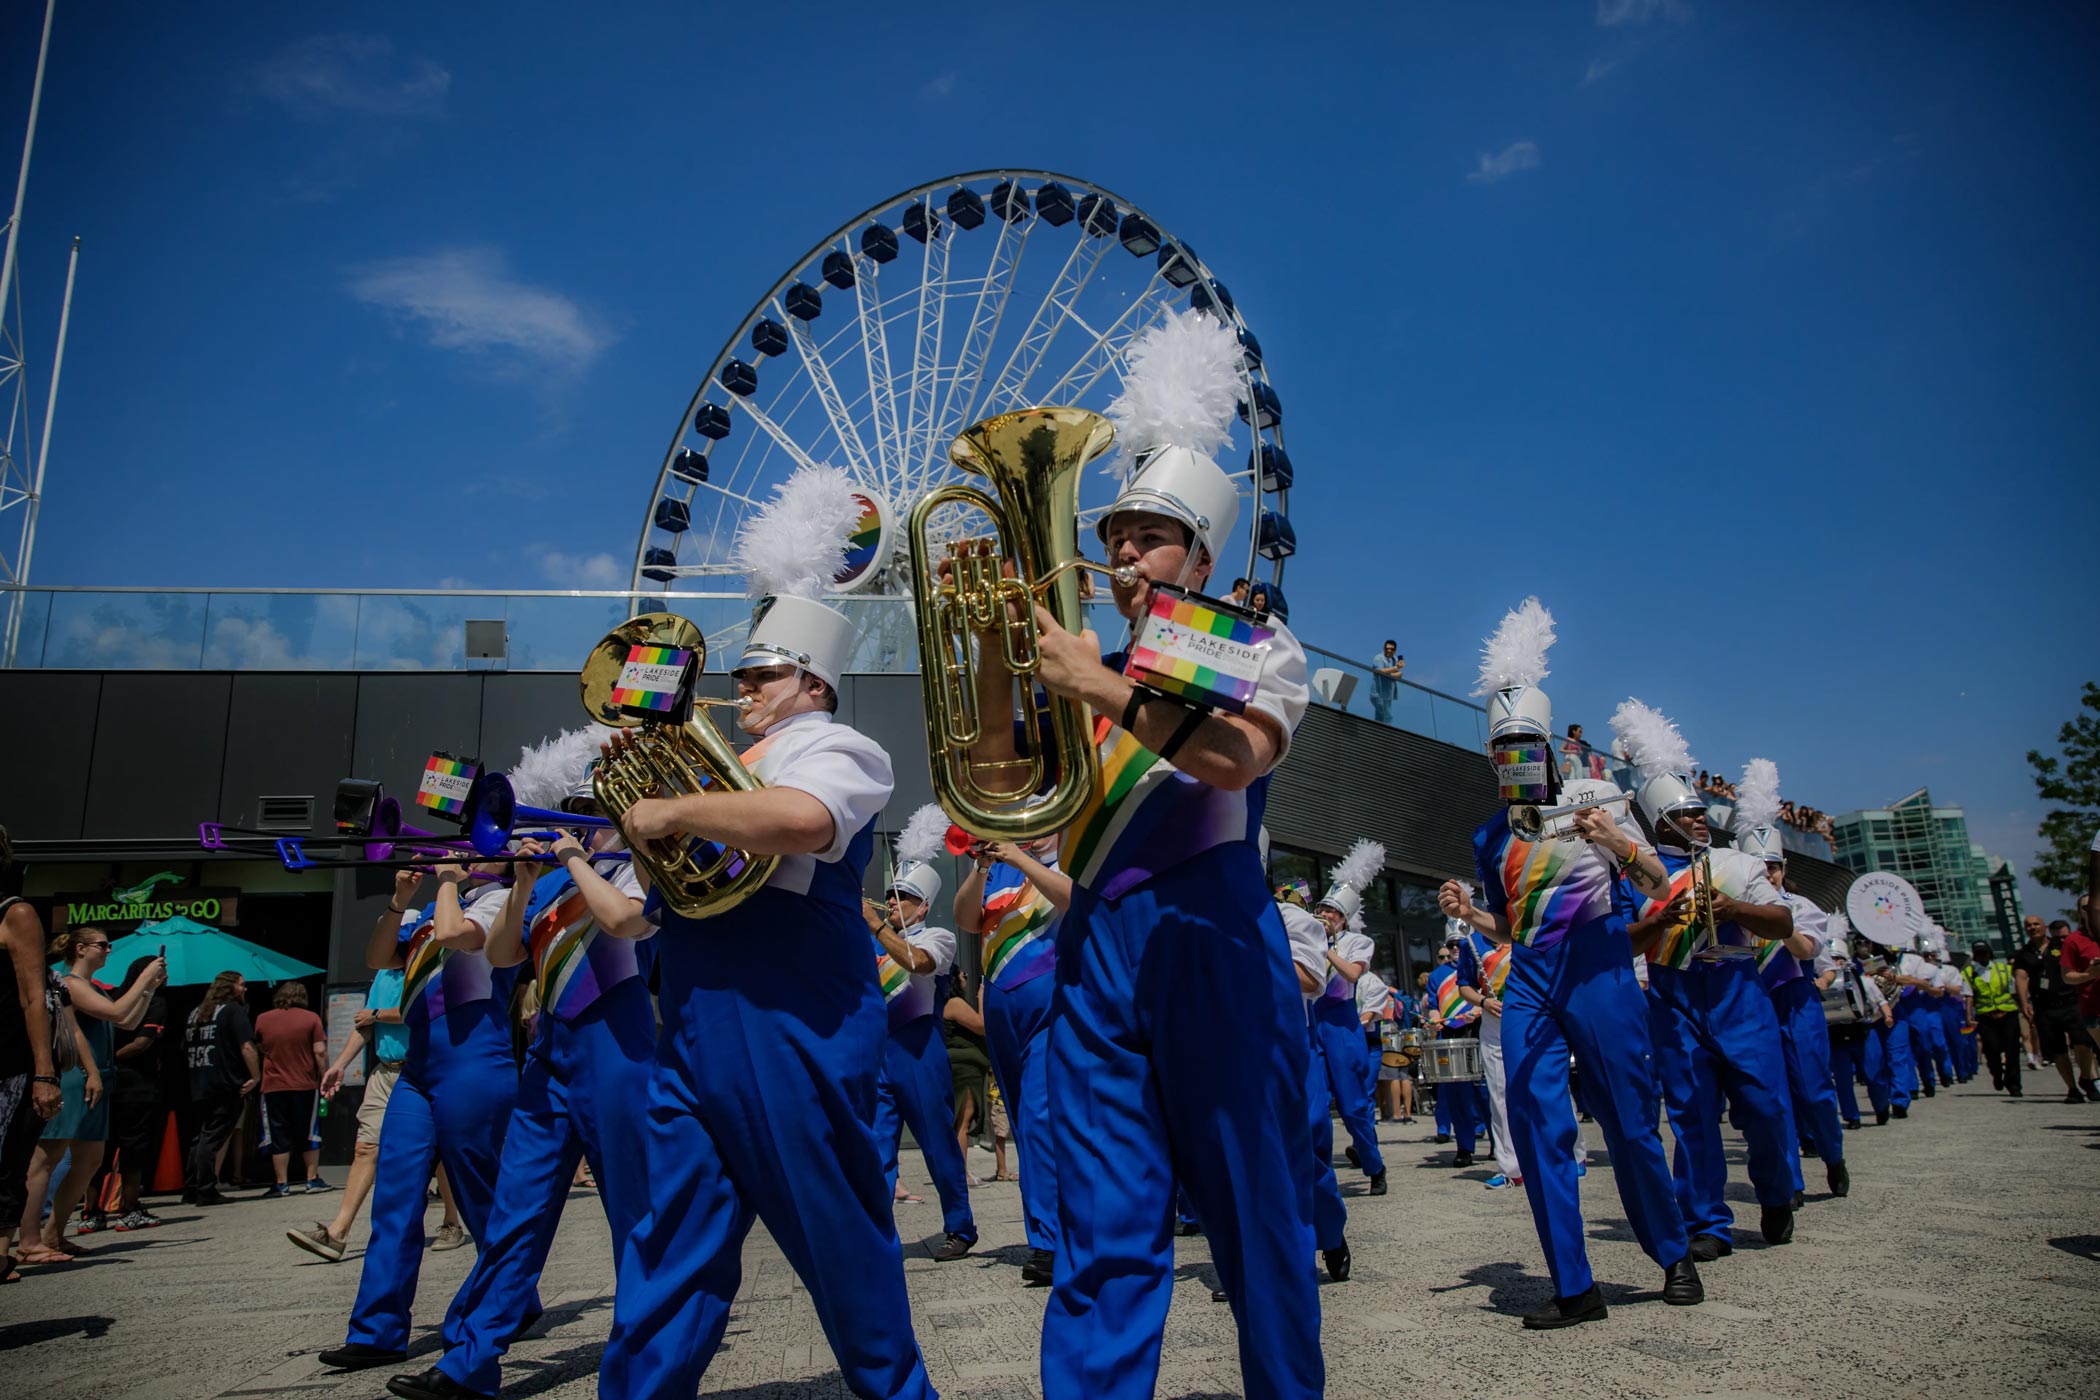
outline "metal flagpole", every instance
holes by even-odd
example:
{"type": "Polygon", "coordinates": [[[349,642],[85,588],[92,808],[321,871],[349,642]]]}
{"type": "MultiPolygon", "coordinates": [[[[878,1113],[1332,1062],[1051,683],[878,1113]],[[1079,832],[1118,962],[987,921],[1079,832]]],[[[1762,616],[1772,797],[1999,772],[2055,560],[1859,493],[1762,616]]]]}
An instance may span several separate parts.
{"type": "Polygon", "coordinates": [[[44,421],[37,453],[33,482],[28,496],[16,580],[18,587],[10,613],[6,644],[5,666],[10,669],[14,666],[21,614],[26,602],[21,589],[27,586],[32,555],[67,335],[81,240],[77,235],[72,244],[44,421]]]}
{"type": "MultiPolygon", "coordinates": [[[[12,455],[16,411],[23,404],[24,342],[19,316],[20,299],[16,279],[19,234],[57,0],[47,0],[15,199],[7,225],[4,253],[0,253],[0,385],[14,378],[12,401],[6,406],[7,420],[0,427],[0,514],[15,503],[25,509],[25,525],[12,559],[0,559],[10,590],[5,661],[12,666],[21,615],[27,601],[20,587],[26,580],[22,565],[34,520],[35,499],[30,474],[12,455]],[[15,320],[13,336],[6,333],[11,310],[15,320]]],[[[41,479],[40,465],[35,477],[41,479]]]]}

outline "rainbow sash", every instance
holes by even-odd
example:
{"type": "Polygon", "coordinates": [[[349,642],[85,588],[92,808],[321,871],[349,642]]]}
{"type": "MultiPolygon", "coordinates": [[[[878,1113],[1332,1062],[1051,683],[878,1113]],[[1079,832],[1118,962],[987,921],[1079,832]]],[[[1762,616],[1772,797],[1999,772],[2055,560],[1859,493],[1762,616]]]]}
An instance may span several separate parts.
{"type": "Polygon", "coordinates": [[[1458,979],[1454,970],[1450,975],[1441,979],[1433,989],[1437,1002],[1438,1013],[1447,1028],[1455,1029],[1470,1024],[1477,1009],[1466,1002],[1460,993],[1458,979]]]}
{"type": "Polygon", "coordinates": [[[560,1006],[564,996],[579,973],[588,968],[587,948],[599,932],[582,891],[572,885],[566,895],[541,910],[528,933],[528,945],[538,983],[541,1006],[551,1011],[560,1006]]]}
{"type": "Polygon", "coordinates": [[[1479,959],[1484,995],[1500,999],[1503,995],[1510,968],[1510,961],[1513,945],[1495,944],[1479,959]]]}
{"type": "MultiPolygon", "coordinates": [[[[426,920],[411,937],[405,959],[401,1003],[403,1008],[409,1007],[433,987],[444,964],[454,950],[434,943],[434,918],[426,920]]],[[[434,996],[428,1009],[433,1018],[443,1013],[442,998],[434,996]]]]}
{"type": "Polygon", "coordinates": [[[906,966],[897,963],[877,941],[877,965],[878,979],[887,1007],[887,1022],[892,1031],[934,1012],[935,977],[915,977],[906,966]]]}
{"type": "Polygon", "coordinates": [[[1002,988],[1015,985],[1048,970],[1054,959],[1054,944],[1047,936],[1058,916],[1050,900],[1030,883],[1025,882],[992,895],[985,904],[982,922],[982,963],[986,980],[1002,988]]]}
{"type": "Polygon", "coordinates": [[[1146,881],[1220,845],[1250,839],[1247,793],[1220,790],[1181,774],[1104,716],[1096,719],[1095,738],[1100,757],[1098,785],[1067,833],[1064,867],[1080,885],[1106,899],[1115,899],[1146,881]]]}
{"type": "MultiPolygon", "coordinates": [[[[1704,927],[1695,919],[1687,918],[1681,925],[1664,931],[1647,956],[1650,963],[1678,970],[1688,969],[1704,950],[1700,945],[1704,927]]],[[[1693,859],[1671,873],[1669,890],[1665,899],[1659,901],[1636,891],[1638,918],[1646,918],[1662,905],[1691,889],[1697,862],[1693,859]]],[[[1721,940],[1726,947],[1756,943],[1755,964],[1761,969],[1782,946],[1777,942],[1768,943],[1752,939],[1733,924],[1720,925],[1721,940]],[[1736,939],[1729,940],[1728,930],[1736,930],[1736,939]]],[[[1741,898],[1745,887],[1725,862],[1716,862],[1713,869],[1713,884],[1719,891],[1733,898],[1741,898]]],[[[1706,962],[1716,960],[1709,952],[1706,962]]]]}

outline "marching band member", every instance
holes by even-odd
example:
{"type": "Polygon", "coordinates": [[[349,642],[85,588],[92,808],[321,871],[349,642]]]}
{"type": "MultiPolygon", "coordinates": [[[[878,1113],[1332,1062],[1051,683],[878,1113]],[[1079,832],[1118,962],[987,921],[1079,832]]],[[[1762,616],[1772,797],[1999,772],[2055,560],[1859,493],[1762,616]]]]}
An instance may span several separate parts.
{"type": "MultiPolygon", "coordinates": [[[[1778,825],[1779,787],[1776,765],[1766,759],[1753,759],[1745,767],[1733,820],[1739,848],[1763,861],[1768,881],[1792,913],[1794,933],[1781,943],[1767,943],[1760,951],[1760,977],[1777,1019],[1793,1117],[1800,1139],[1811,1144],[1825,1166],[1827,1186],[1834,1196],[1848,1196],[1850,1180],[1836,1091],[1831,1080],[1829,1027],[1822,1008],[1821,987],[1830,974],[1813,971],[1825,952],[1828,917],[1809,900],[1785,890],[1786,857],[1778,825]]],[[[1798,1142],[1791,1157],[1799,1190],[1798,1142]]]]}
{"type": "Polygon", "coordinates": [[[982,843],[971,850],[972,867],[955,896],[954,916],[961,933],[980,935],[986,1043],[1019,1153],[1020,1188],[1029,1256],[1022,1269],[1026,1283],[1050,1286],[1057,1246],[1055,1159],[1049,1135],[1047,1079],[1048,1043],[1052,1004],[1055,922],[1070,904],[1072,881],[1058,867],[1058,841],[1054,835],[1028,844],[982,843]]]}
{"type": "Polygon", "coordinates": [[[1478,929],[1470,929],[1458,946],[1456,987],[1462,999],[1479,1013],[1479,1035],[1489,1108],[1490,1144],[1499,1170],[1483,1185],[1494,1191],[1522,1184],[1522,1170],[1516,1156],[1506,1109],[1506,1074],[1501,1051],[1501,998],[1506,982],[1511,944],[1497,942],[1478,929]]]}
{"type": "Polygon", "coordinates": [[[1973,1025],[1969,1007],[1969,987],[1957,963],[1962,955],[1942,950],[1937,976],[1944,993],[1940,1005],[1943,1033],[1954,1078],[1957,1083],[1967,1083],[1973,1074],[1970,1058],[1974,1043],[1973,1025]]]}
{"type": "MultiPolygon", "coordinates": [[[[443,1164],[465,1226],[477,1243],[491,1239],[488,1228],[502,1145],[519,1088],[508,1011],[518,976],[514,968],[493,968],[483,948],[510,891],[493,882],[463,901],[468,870],[444,864],[427,917],[408,918],[426,875],[412,868],[397,872],[387,911],[376,922],[365,947],[368,968],[403,968],[402,1017],[409,1030],[409,1054],[386,1106],[367,1246],[345,1344],[319,1353],[322,1364],[347,1371],[400,1363],[407,1356],[410,1316],[423,1252],[425,1191],[435,1160],[443,1164]]],[[[461,1343],[464,1310],[457,1296],[445,1317],[442,1337],[448,1349],[461,1343]]],[[[535,1297],[525,1311],[538,1311],[535,1297]]]]}
{"type": "Polygon", "coordinates": [[[1838,939],[1832,939],[1830,957],[1839,965],[1832,968],[1833,975],[1849,974],[1853,985],[1859,989],[1868,1018],[1866,1022],[1836,1027],[1830,1030],[1830,1061],[1834,1089],[1844,1127],[1857,1130],[1862,1124],[1855,1088],[1855,1080],[1865,1080],[1877,1125],[1886,1125],[1890,1116],[1890,1083],[1882,1043],[1894,1016],[1876,978],[1866,975],[1860,963],[1838,939]]]}
{"type": "MultiPolygon", "coordinates": [[[[1426,1022],[1440,1040],[1475,1039],[1479,1010],[1463,997],[1457,959],[1460,943],[1450,944],[1452,959],[1442,963],[1429,974],[1426,1005],[1426,1022]]],[[[1455,1148],[1452,1166],[1459,1170],[1473,1165],[1477,1135],[1486,1125],[1479,1085],[1471,1081],[1450,1081],[1436,1085],[1441,1120],[1446,1111],[1455,1148]]]]}
{"type": "Polygon", "coordinates": [[[1723,1101],[1736,1105],[1749,1151],[1749,1176],[1762,1209],[1760,1226],[1767,1244],[1783,1244],[1792,1239],[1795,1141],[1778,1025],[1770,1000],[1759,987],[1755,958],[1762,943],[1783,941],[1794,932],[1791,912],[1770,884],[1761,861],[1741,851],[1712,849],[1704,802],[1690,783],[1691,755],[1674,723],[1636,700],[1627,700],[1613,716],[1613,729],[1626,743],[1642,781],[1635,798],[1671,884],[1659,897],[1621,879],[1618,896],[1632,947],[1649,958],[1650,1021],[1665,1104],[1677,1146],[1673,1165],[1677,1196],[1695,1259],[1717,1258],[1732,1252],[1732,1214],[1725,1197],[1727,1170],[1720,1129],[1723,1101]],[[1708,909],[1717,935],[1708,944],[1704,925],[1708,909]]]}
{"type": "Polygon", "coordinates": [[[1411,1001],[1369,969],[1357,980],[1356,1003],[1367,1041],[1366,1073],[1374,1092],[1382,1121],[1413,1122],[1413,1082],[1407,1066],[1384,1063],[1386,1030],[1403,1031],[1413,1024],[1411,1001]]]}
{"type": "MultiPolygon", "coordinates": [[[[1945,993],[1938,983],[1937,970],[1929,958],[1929,930],[1916,948],[1904,951],[1895,966],[1894,980],[1901,989],[1896,1004],[1898,1055],[1893,1069],[1905,1103],[1918,1092],[1928,1099],[1935,1096],[1934,1069],[1944,1050],[1942,1028],[1935,1001],[1945,993]]],[[[1942,1075],[1950,1084],[1952,1075],[1942,1075]]]]}
{"type": "MultiPolygon", "coordinates": [[[[504,1352],[538,1312],[534,1295],[580,1159],[587,1160],[600,1192],[616,1254],[646,1211],[650,1178],[645,1153],[648,1082],[656,1047],[655,1015],[646,989],[645,942],[656,930],[643,916],[645,889],[632,861],[611,859],[620,844],[615,830],[594,828],[588,848],[567,832],[551,845],[523,842],[522,853],[550,855],[554,866],[521,862],[484,949],[491,966],[512,969],[530,960],[541,1008],[503,1148],[496,1195],[479,1257],[457,1297],[458,1337],[436,1365],[415,1376],[396,1376],[387,1388],[405,1400],[439,1400],[496,1393],[504,1352]]],[[[583,727],[528,749],[511,777],[519,802],[595,816],[591,769],[607,729],[583,727]]]]}
{"type": "Polygon", "coordinates": [[[1484,650],[1480,688],[1489,694],[1490,742],[1506,802],[1562,801],[1589,804],[1571,815],[1571,830],[1533,842],[1516,837],[1507,808],[1482,825],[1473,838],[1483,903],[1475,908],[1464,884],[1443,884],[1438,897],[1445,914],[1513,945],[1503,986],[1501,1031],[1508,1111],[1525,1189],[1556,1293],[1553,1303],[1524,1319],[1530,1329],[1560,1328],[1603,1318],[1608,1312],[1587,1260],[1576,1157],[1578,1129],[1569,1080],[1570,1050],[1582,1062],[1586,1101],[1610,1151],[1620,1198],[1642,1249],[1665,1273],[1663,1300],[1670,1305],[1697,1305],[1705,1296],[1675,1201],[1657,1127],[1655,1067],[1644,996],[1611,902],[1615,871],[1646,891],[1667,892],[1665,870],[1628,818],[1601,805],[1620,794],[1608,780],[1581,778],[1560,786],[1549,748],[1552,731],[1550,699],[1538,687],[1554,635],[1551,615],[1533,597],[1507,616],[1484,650]]]}
{"type": "Polygon", "coordinates": [[[1890,1112],[1895,1119],[1906,1119],[1908,1107],[1916,1093],[1917,1079],[1909,1029],[1901,1018],[1902,993],[1908,989],[1899,974],[1902,955],[1895,947],[1873,947],[1869,949],[1875,954],[1874,969],[1889,1010],[1885,1025],[1876,1029],[1870,1055],[1878,1047],[1882,1075],[1889,1084],[1890,1112]]]}
{"type": "Polygon", "coordinates": [[[886,1154],[885,1174],[894,1194],[902,1129],[908,1125],[923,1154],[942,1206],[944,1239],[932,1257],[946,1263],[966,1257],[979,1237],[971,1211],[963,1150],[955,1132],[953,1077],[941,1028],[939,984],[953,974],[957,935],[925,923],[926,913],[941,893],[942,881],[934,865],[948,822],[939,807],[929,804],[913,812],[897,842],[900,864],[889,880],[884,903],[867,902],[864,916],[877,945],[877,974],[887,1005],[887,1034],[878,1091],[876,1137],[886,1154]]]}
{"type": "MultiPolygon", "coordinates": [[[[1076,888],[1056,936],[1057,1009],[1050,1036],[1049,1086],[1058,1189],[1059,1250],[1042,1343],[1042,1385],[1049,1398],[1151,1396],[1170,1293],[1175,1182],[1187,1187],[1239,1328],[1242,1376],[1249,1396],[1317,1394],[1323,1386],[1309,1178],[1303,1164],[1308,1038],[1285,932],[1267,887],[1256,841],[1269,781],[1309,700],[1303,649],[1274,617],[1253,693],[1240,713],[1194,709],[1128,679],[1121,654],[1104,660],[1093,634],[1069,634],[1041,607],[1039,685],[1093,708],[1100,756],[1098,787],[1064,837],[1063,866],[1076,888]]],[[[1157,584],[1206,585],[1241,508],[1232,479],[1211,459],[1240,392],[1241,352],[1233,333],[1204,314],[1171,314],[1132,346],[1124,395],[1109,409],[1136,470],[1096,525],[1112,566],[1135,571],[1135,582],[1111,585],[1116,609],[1134,625],[1151,613],[1157,584]]],[[[979,670],[979,713],[1009,713],[1013,683],[994,658],[979,670]]],[[[990,725],[972,757],[983,764],[1016,761],[1014,737],[990,725]]]]}
{"type": "Polygon", "coordinates": [[[663,931],[657,967],[662,1025],[649,1099],[650,1209],[622,1251],[611,1335],[603,1359],[599,1392],[609,1400],[692,1395],[720,1344],[741,1274],[740,1251],[754,1219],[762,1221],[804,1284],[850,1391],[864,1397],[933,1395],[912,1331],[899,1244],[874,1123],[886,1017],[861,904],[875,821],[894,790],[890,758],[873,740],[835,719],[839,682],[855,637],[851,619],[816,599],[838,568],[861,508],[850,480],[834,469],[803,466],[743,527],[734,553],[759,600],[734,676],[745,730],[758,740],[742,757],[764,787],[638,800],[619,819],[632,842],[679,833],[780,860],[764,886],[728,910],[695,920],[671,911],[654,889],[647,912],[663,931]]]}
{"type": "Polygon", "coordinates": [[[1376,945],[1361,930],[1361,890],[1384,869],[1384,847],[1376,842],[1359,840],[1335,871],[1332,886],[1311,911],[1326,934],[1325,966],[1327,975],[1311,1012],[1313,1046],[1322,1063],[1319,1078],[1326,1086],[1320,1097],[1323,1122],[1327,1097],[1331,1093],[1350,1137],[1348,1159],[1369,1177],[1369,1195],[1384,1195],[1387,1191],[1386,1168],[1378,1145],[1371,1092],[1362,1075],[1363,1026],[1356,1009],[1354,986],[1367,970],[1376,945]]]}
{"type": "Polygon", "coordinates": [[[1328,1107],[1332,1070],[1322,1066],[1316,1006],[1333,977],[1333,934],[1326,921],[1305,909],[1302,895],[1288,883],[1277,891],[1277,910],[1289,939],[1295,974],[1306,1006],[1308,1041],[1315,1049],[1308,1061],[1307,1103],[1311,1153],[1313,1162],[1313,1208],[1314,1238],[1330,1278],[1339,1284],[1350,1277],[1351,1253],[1345,1237],[1346,1211],[1332,1162],[1333,1132],[1328,1107]]]}

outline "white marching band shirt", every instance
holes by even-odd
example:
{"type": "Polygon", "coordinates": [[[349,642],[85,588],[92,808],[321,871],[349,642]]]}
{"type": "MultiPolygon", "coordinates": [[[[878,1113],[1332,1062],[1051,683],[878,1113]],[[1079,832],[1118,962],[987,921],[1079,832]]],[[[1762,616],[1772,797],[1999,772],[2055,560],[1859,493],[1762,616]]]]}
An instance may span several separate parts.
{"type": "Polygon", "coordinates": [[[833,817],[833,841],[822,853],[782,855],[767,886],[793,894],[808,894],[817,865],[841,861],[854,837],[880,813],[894,790],[894,770],[889,756],[877,742],[822,711],[811,711],[778,721],[742,757],[755,776],[770,787],[792,788],[816,798],[833,817]]]}
{"type": "MultiPolygon", "coordinates": [[[[1328,942],[1327,930],[1317,917],[1293,904],[1279,903],[1277,907],[1285,927],[1294,963],[1317,980],[1328,968],[1327,958],[1328,942]]],[[[1314,994],[1301,994],[1309,1016],[1314,994]]]]}

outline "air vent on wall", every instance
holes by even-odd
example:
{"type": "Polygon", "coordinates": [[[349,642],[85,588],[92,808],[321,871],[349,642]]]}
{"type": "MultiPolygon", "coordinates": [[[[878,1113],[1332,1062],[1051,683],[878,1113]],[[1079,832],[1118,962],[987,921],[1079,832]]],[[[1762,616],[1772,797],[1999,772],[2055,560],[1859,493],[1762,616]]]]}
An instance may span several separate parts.
{"type": "Polygon", "coordinates": [[[257,825],[260,829],[303,832],[312,830],[314,818],[314,798],[310,796],[264,796],[259,798],[259,812],[257,825]]]}

